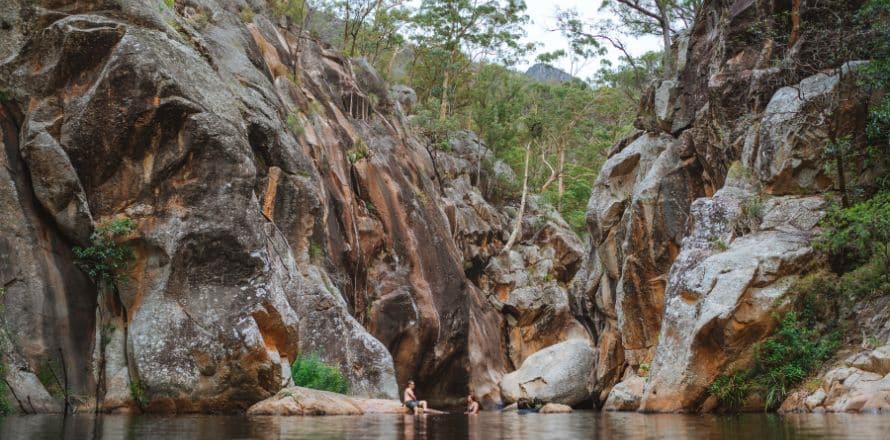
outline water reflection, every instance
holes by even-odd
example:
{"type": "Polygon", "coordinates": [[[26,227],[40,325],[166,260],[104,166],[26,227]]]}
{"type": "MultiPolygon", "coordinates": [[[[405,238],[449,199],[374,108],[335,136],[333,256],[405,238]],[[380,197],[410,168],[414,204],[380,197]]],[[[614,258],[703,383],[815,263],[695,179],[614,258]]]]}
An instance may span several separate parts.
{"type": "Polygon", "coordinates": [[[591,438],[642,439],[724,438],[729,439],[792,439],[802,438],[823,439],[844,438],[867,439],[890,439],[890,416],[842,414],[785,416],[757,414],[730,416],[704,415],[647,415],[632,413],[602,413],[582,411],[574,413],[549,415],[484,412],[476,416],[448,415],[419,417],[390,415],[312,417],[177,416],[77,416],[37,415],[0,418],[0,439],[209,439],[353,439],[376,438],[413,440],[430,439],[587,439],[591,438]]]}

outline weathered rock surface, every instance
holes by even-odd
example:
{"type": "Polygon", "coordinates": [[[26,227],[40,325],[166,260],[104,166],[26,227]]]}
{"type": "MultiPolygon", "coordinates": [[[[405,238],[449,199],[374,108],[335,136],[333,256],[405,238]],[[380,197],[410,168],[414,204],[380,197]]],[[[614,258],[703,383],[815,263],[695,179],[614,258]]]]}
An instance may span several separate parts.
{"type": "MultiPolygon", "coordinates": [[[[796,278],[825,265],[826,260],[809,245],[825,206],[821,193],[838,185],[825,163],[824,146],[833,139],[862,136],[864,113],[870,98],[856,88],[857,58],[868,54],[847,53],[845,58],[818,56],[817,41],[840,39],[859,6],[857,2],[838,2],[828,15],[812,4],[801,5],[802,28],[808,26],[794,48],[781,47],[772,36],[750,33],[757,26],[773,27],[775,18],[791,11],[789,3],[750,1],[705,1],[689,33],[679,37],[673,50],[679,69],[675,77],[656,82],[642,96],[635,132],[614,145],[593,186],[587,214],[591,245],[570,290],[570,308],[591,334],[597,351],[594,388],[597,404],[623,410],[664,411],[699,411],[706,403],[706,388],[716,376],[749,361],[752,346],[767,336],[776,324],[773,313],[785,311],[796,298],[782,297],[796,278]],[[640,400],[626,389],[640,381],[620,382],[645,363],[653,366],[640,400]]],[[[852,178],[866,184],[875,172],[861,168],[852,178]]]]}
{"type": "Polygon", "coordinates": [[[543,402],[564,404],[569,406],[577,404],[589,398],[593,389],[592,370],[595,354],[586,339],[571,339],[567,341],[552,345],[529,356],[518,370],[506,375],[500,383],[501,392],[505,401],[514,402],[521,398],[538,399],[543,402]]]}
{"type": "Polygon", "coordinates": [[[251,406],[247,411],[247,415],[355,415],[379,413],[407,414],[407,409],[398,400],[366,399],[352,397],[336,393],[299,387],[290,387],[281,390],[273,396],[251,406]]]}
{"type": "Polygon", "coordinates": [[[289,368],[298,353],[315,353],[342,370],[354,394],[370,397],[396,398],[399,384],[416,379],[419,393],[434,402],[457,403],[471,388],[487,404],[500,402],[499,379],[537,349],[586,333],[568,309],[566,287],[580,264],[583,245],[556,213],[534,206],[524,220],[519,258],[510,253],[511,266],[494,264],[516,215],[487,201],[485,191],[496,178],[515,178],[505,164],[496,162],[490,171],[479,167],[492,154],[470,133],[455,137],[450,154],[431,149],[405,126],[417,96],[407,87],[388,87],[365,61],[345,59],[318,41],[299,39],[270,22],[264,3],[251,4],[257,15],[245,24],[238,1],[178,2],[171,8],[128,0],[112,6],[90,1],[70,5],[6,0],[0,30],[0,141],[0,215],[9,227],[0,232],[0,285],[4,286],[11,347],[4,361],[22,372],[35,372],[48,362],[65,362],[74,392],[105,411],[239,411],[289,385],[289,368]],[[138,228],[120,241],[134,250],[135,258],[118,289],[96,289],[73,264],[72,247],[86,245],[97,224],[127,216],[138,228]],[[534,288],[538,299],[504,310],[497,293],[534,288]],[[533,277],[517,278],[529,266],[535,266],[533,277]]]}
{"type": "Polygon", "coordinates": [[[728,363],[743,359],[754,343],[768,336],[777,323],[773,313],[787,309],[789,298],[785,294],[800,275],[824,263],[810,243],[814,229],[823,214],[826,204],[820,197],[781,197],[759,202],[757,194],[745,190],[743,183],[732,179],[711,198],[697,200],[693,205],[694,230],[685,240],[669,275],[665,317],[648,384],[640,409],[647,411],[677,411],[692,408],[701,400],[706,388],[724,369],[728,363]],[[755,232],[740,236],[735,232],[746,221],[743,217],[745,203],[762,203],[763,219],[755,232]]]}
{"type": "Polygon", "coordinates": [[[548,403],[543,405],[538,412],[542,414],[570,413],[572,412],[572,408],[567,405],[556,403],[548,403]]]}
{"type": "Polygon", "coordinates": [[[646,379],[633,374],[631,377],[625,379],[614,386],[611,390],[603,406],[603,410],[610,411],[634,411],[639,408],[646,384],[646,379]]]}

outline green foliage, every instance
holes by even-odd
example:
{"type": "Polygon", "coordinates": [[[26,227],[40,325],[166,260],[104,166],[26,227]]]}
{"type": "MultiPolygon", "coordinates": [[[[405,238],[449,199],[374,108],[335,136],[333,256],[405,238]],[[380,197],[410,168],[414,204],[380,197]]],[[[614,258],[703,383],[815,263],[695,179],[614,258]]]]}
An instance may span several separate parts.
{"type": "Polygon", "coordinates": [[[164,4],[168,7],[167,8],[171,9],[171,10],[175,8],[175,0],[163,0],[164,4]]]}
{"type": "Polygon", "coordinates": [[[837,289],[851,300],[855,301],[873,298],[890,294],[890,270],[884,261],[874,258],[872,260],[842,275],[839,281],[837,289]]]}
{"type": "Polygon", "coordinates": [[[784,316],[776,333],[756,348],[754,362],[751,368],[739,371],[731,375],[719,376],[708,388],[709,393],[716,396],[721,404],[729,409],[738,409],[752,392],[759,392],[764,398],[765,410],[775,409],[792,389],[803,383],[808,376],[822,366],[832,355],[840,343],[839,332],[823,329],[816,323],[800,317],[797,313],[792,311],[784,316]]]}
{"type": "Polygon", "coordinates": [[[334,392],[344,394],[348,392],[348,384],[339,369],[335,366],[324,363],[317,354],[312,353],[307,355],[300,354],[292,365],[292,377],[295,385],[308,388],[334,392]]]}
{"type": "Polygon", "coordinates": [[[890,191],[884,191],[865,201],[854,205],[846,209],[836,206],[829,210],[822,222],[823,231],[814,244],[820,249],[833,254],[841,254],[853,262],[863,263],[875,258],[883,263],[884,267],[890,267],[890,191]]]}
{"type": "MultiPolygon", "coordinates": [[[[0,380],[0,416],[9,415],[14,413],[13,406],[10,404],[8,395],[9,391],[8,387],[5,381],[0,380]]],[[[6,374],[6,365],[0,360],[0,378],[5,378],[6,374]]]]}
{"type": "Polygon", "coordinates": [[[314,243],[309,243],[308,253],[311,261],[315,263],[319,263],[324,255],[324,250],[320,244],[314,243]]]}
{"type": "Polygon", "coordinates": [[[252,23],[254,18],[256,14],[254,10],[252,9],[250,5],[248,5],[241,9],[239,16],[244,23],[252,23]]]}
{"type": "Polygon", "coordinates": [[[365,143],[361,138],[358,138],[353,141],[353,146],[347,153],[347,158],[350,164],[354,165],[355,164],[363,159],[368,158],[370,154],[368,147],[365,143]]]}
{"type": "Polygon", "coordinates": [[[723,375],[716,378],[707,388],[708,393],[717,397],[719,403],[724,407],[730,410],[737,410],[743,405],[749,394],[752,384],[750,380],[742,373],[736,373],[728,376],[723,375]]]}
{"type": "Polygon", "coordinates": [[[720,239],[715,239],[711,241],[711,245],[718,251],[720,252],[724,252],[728,250],[730,246],[724,240],[720,239]]]}
{"type": "Polygon", "coordinates": [[[129,384],[129,388],[131,396],[140,408],[144,408],[148,402],[148,400],[145,391],[141,385],[140,381],[136,378],[131,378],[129,384]]]}
{"type": "Polygon", "coordinates": [[[61,367],[57,361],[48,360],[40,363],[35,374],[42,385],[53,398],[60,399],[64,398],[64,390],[62,385],[59,381],[59,375],[62,370],[61,367]]]}
{"type": "Polygon", "coordinates": [[[132,249],[125,245],[119,244],[118,240],[130,234],[135,231],[137,224],[128,218],[119,218],[99,224],[91,236],[91,245],[87,247],[74,246],[73,250],[76,265],[87,274],[96,285],[101,285],[105,283],[121,283],[126,281],[122,273],[128,266],[129,261],[134,257],[132,249]]]}
{"type": "Polygon", "coordinates": [[[454,117],[447,117],[440,119],[433,107],[438,102],[434,100],[431,105],[420,108],[417,115],[410,120],[416,131],[425,137],[433,148],[440,151],[450,151],[449,139],[451,135],[460,129],[460,122],[454,117]]]}
{"type": "Polygon", "coordinates": [[[764,211],[764,200],[759,196],[754,196],[743,201],[740,206],[741,212],[739,217],[736,222],[736,229],[738,233],[743,234],[749,232],[756,231],[759,227],[763,219],[764,211]]]}
{"type": "Polygon", "coordinates": [[[305,133],[305,129],[300,119],[299,114],[295,112],[292,112],[288,114],[286,122],[289,129],[297,136],[301,136],[305,133]]]}

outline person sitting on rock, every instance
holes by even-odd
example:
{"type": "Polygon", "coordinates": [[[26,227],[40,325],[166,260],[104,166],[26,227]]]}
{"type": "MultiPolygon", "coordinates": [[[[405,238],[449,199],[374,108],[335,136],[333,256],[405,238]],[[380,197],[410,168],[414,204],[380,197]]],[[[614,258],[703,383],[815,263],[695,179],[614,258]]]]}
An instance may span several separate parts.
{"type": "Polygon", "coordinates": [[[404,405],[414,412],[416,414],[423,414],[423,412],[427,410],[427,402],[424,400],[418,400],[413,390],[415,386],[414,380],[409,380],[409,381],[405,390],[403,396],[404,405]]]}
{"type": "Polygon", "coordinates": [[[473,415],[478,414],[480,408],[479,404],[475,399],[474,395],[472,393],[467,396],[467,410],[464,414],[473,415]]]}

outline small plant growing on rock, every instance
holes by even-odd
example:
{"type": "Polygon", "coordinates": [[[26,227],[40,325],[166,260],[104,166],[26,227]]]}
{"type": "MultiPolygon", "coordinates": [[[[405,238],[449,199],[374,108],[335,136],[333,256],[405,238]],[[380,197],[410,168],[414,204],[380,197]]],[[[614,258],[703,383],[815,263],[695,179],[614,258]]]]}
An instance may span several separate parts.
{"type": "Polygon", "coordinates": [[[171,9],[171,10],[175,8],[175,0],[163,0],[164,4],[168,7],[167,8],[171,9]]]}
{"type": "Polygon", "coordinates": [[[312,262],[316,263],[320,262],[324,254],[323,248],[319,244],[315,243],[310,243],[308,250],[309,257],[312,262]]]}
{"type": "Polygon", "coordinates": [[[339,369],[335,366],[327,364],[321,360],[317,354],[312,353],[307,355],[300,354],[294,362],[291,369],[292,377],[295,385],[313,389],[328,391],[344,394],[348,392],[348,384],[339,369]]]}
{"type": "Polygon", "coordinates": [[[148,402],[145,392],[138,379],[132,378],[129,383],[129,387],[131,396],[136,403],[140,408],[144,408],[148,402]]]}
{"type": "Polygon", "coordinates": [[[128,218],[120,218],[100,223],[91,236],[91,245],[87,247],[73,247],[76,265],[87,274],[96,285],[107,283],[115,284],[127,281],[121,274],[128,266],[129,262],[134,256],[131,247],[117,243],[119,239],[132,233],[137,227],[136,223],[128,218]]]}
{"type": "Polygon", "coordinates": [[[350,164],[354,165],[361,160],[369,157],[369,151],[366,145],[362,139],[356,139],[353,143],[353,147],[347,153],[347,158],[350,164]]]}
{"type": "Polygon", "coordinates": [[[730,246],[724,240],[720,239],[713,239],[711,242],[712,247],[714,247],[717,251],[722,252],[724,252],[728,250],[730,246]]]}
{"type": "Polygon", "coordinates": [[[256,14],[254,10],[248,5],[243,8],[240,13],[240,17],[243,22],[247,24],[252,23],[253,20],[256,14]]]}
{"type": "Polygon", "coordinates": [[[726,376],[719,376],[707,389],[709,394],[716,396],[721,405],[731,410],[737,410],[743,405],[748,396],[751,386],[751,384],[742,371],[734,374],[726,376]]]}
{"type": "Polygon", "coordinates": [[[763,219],[764,211],[764,201],[759,197],[754,197],[745,200],[741,204],[741,214],[737,221],[737,228],[738,232],[743,233],[756,231],[759,227],[763,219]]]}
{"type": "Polygon", "coordinates": [[[287,125],[296,136],[301,136],[305,133],[305,129],[297,113],[292,111],[287,117],[287,125]]]}

